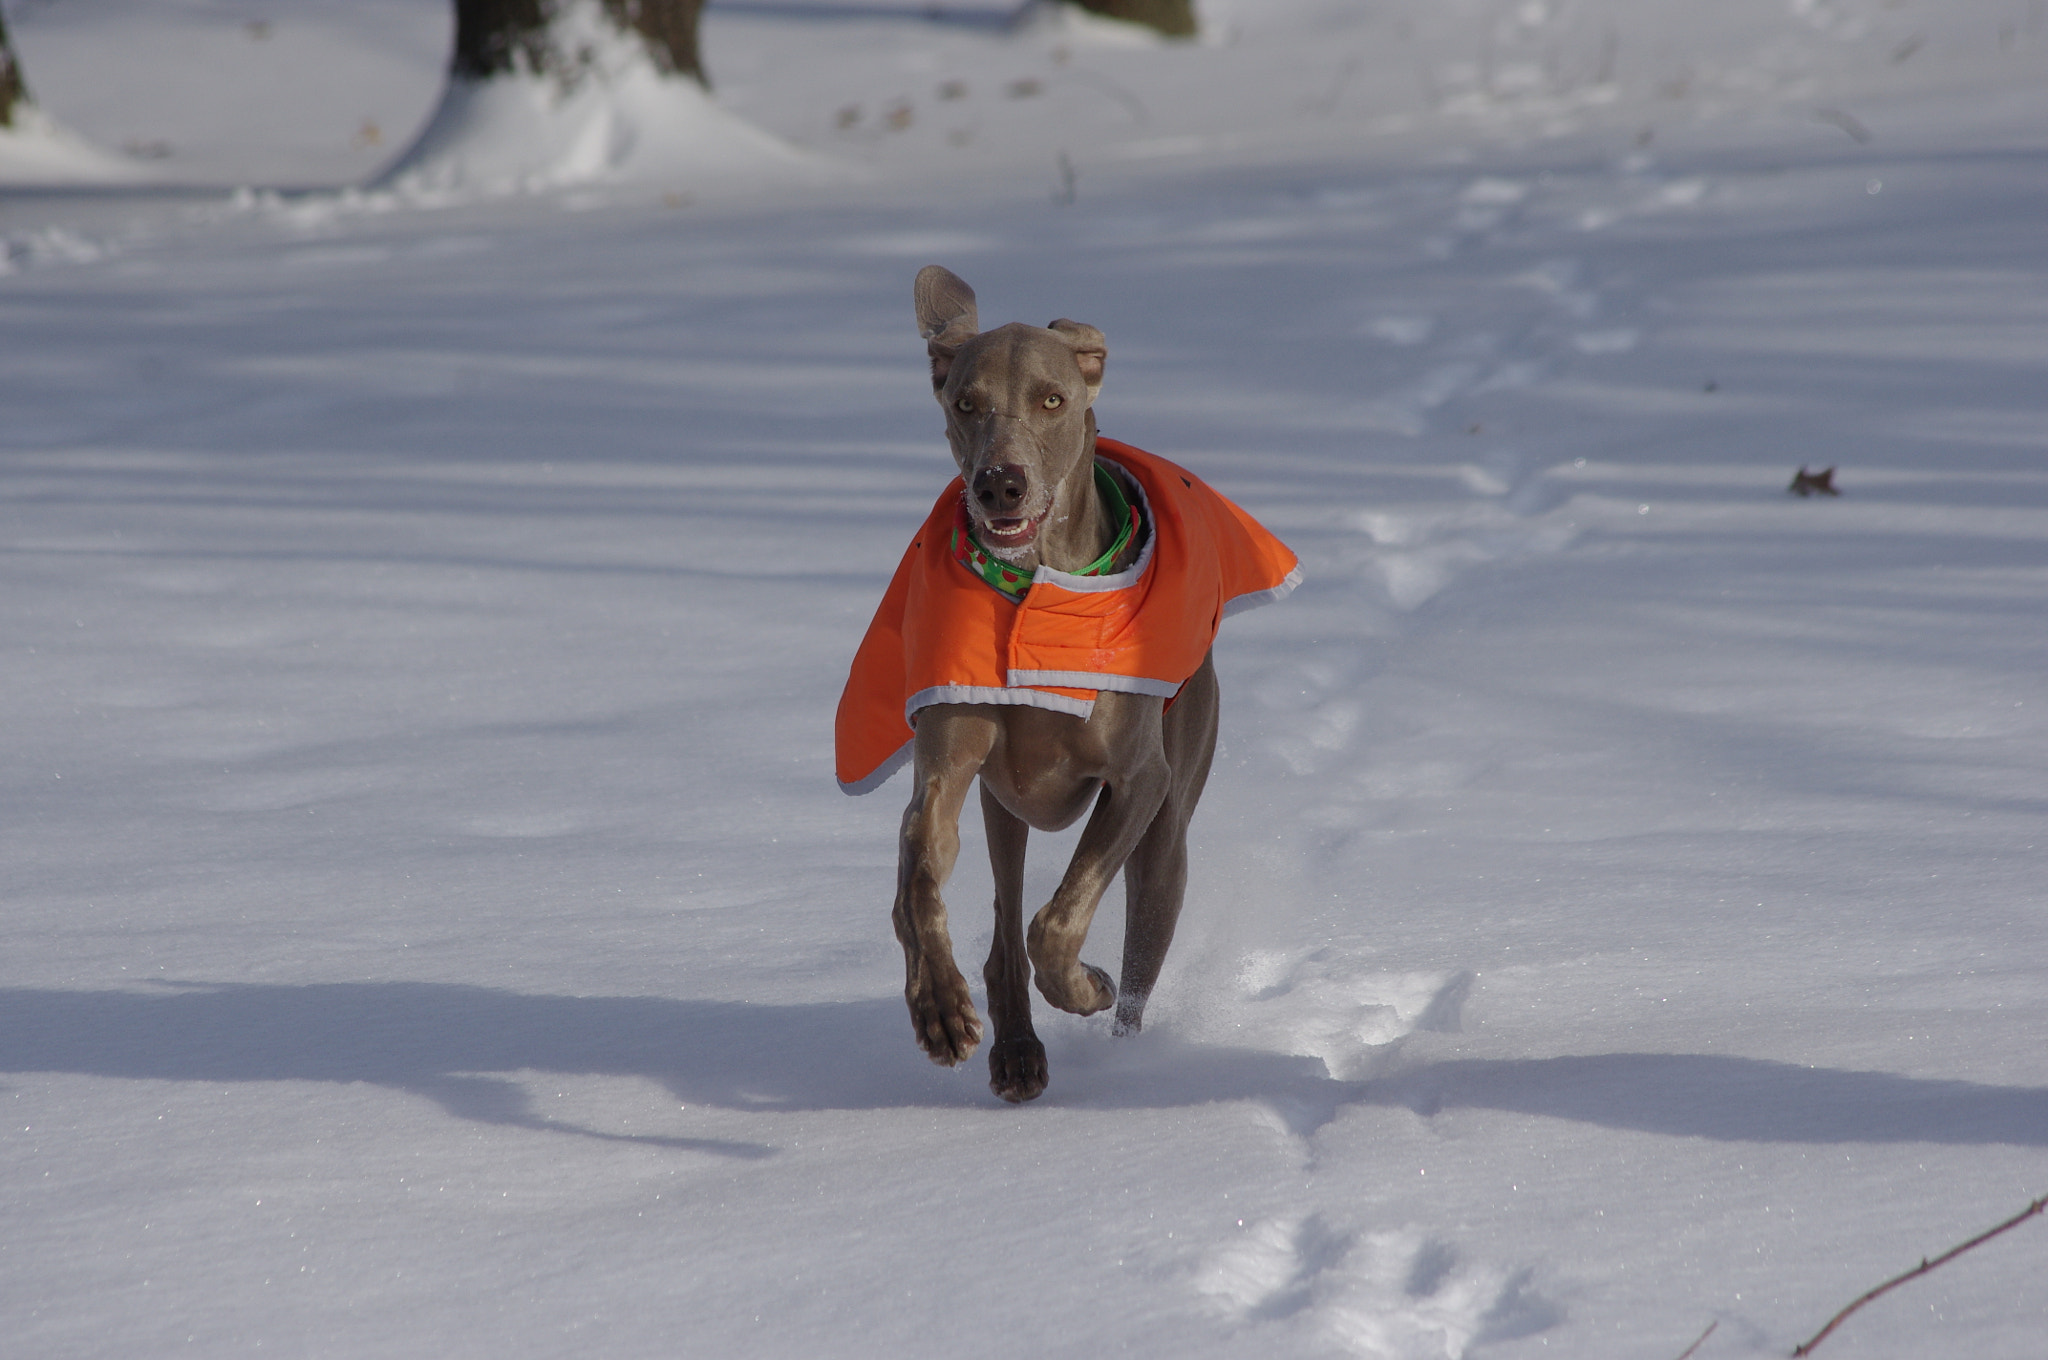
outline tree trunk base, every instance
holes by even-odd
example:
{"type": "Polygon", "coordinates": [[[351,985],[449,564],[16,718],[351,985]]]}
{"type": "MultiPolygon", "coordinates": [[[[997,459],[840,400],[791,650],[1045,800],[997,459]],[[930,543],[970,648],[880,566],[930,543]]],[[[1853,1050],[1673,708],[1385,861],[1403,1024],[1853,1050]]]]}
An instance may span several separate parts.
{"type": "Polygon", "coordinates": [[[1148,27],[1168,37],[1184,38],[1196,36],[1198,28],[1192,0],[1067,0],[1079,8],[1100,16],[1148,27]]]}
{"type": "MultiPolygon", "coordinates": [[[[573,0],[456,0],[456,35],[449,73],[458,78],[479,81],[522,72],[551,75],[571,81],[577,78],[577,54],[558,41],[557,23],[573,0]]],[[[663,74],[686,76],[708,85],[700,58],[697,28],[703,0],[601,0],[605,17],[617,30],[636,35],[663,74]]]]}
{"type": "Polygon", "coordinates": [[[27,105],[30,101],[6,28],[4,16],[0,16],[0,128],[12,128],[15,124],[15,111],[18,105],[27,105]]]}

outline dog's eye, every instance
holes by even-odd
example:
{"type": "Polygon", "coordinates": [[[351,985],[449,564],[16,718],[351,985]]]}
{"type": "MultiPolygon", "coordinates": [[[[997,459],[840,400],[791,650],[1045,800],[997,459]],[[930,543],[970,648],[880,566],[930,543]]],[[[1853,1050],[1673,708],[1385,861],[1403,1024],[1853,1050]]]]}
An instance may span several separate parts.
{"type": "Polygon", "coordinates": [[[1063,398],[1058,392],[1047,396],[1043,402],[1044,409],[1051,410],[1058,409],[1063,403],[1063,398]]]}
{"type": "Polygon", "coordinates": [[[974,403],[970,398],[962,397],[956,400],[955,405],[957,409],[963,412],[971,413],[974,409],[974,403]]]}

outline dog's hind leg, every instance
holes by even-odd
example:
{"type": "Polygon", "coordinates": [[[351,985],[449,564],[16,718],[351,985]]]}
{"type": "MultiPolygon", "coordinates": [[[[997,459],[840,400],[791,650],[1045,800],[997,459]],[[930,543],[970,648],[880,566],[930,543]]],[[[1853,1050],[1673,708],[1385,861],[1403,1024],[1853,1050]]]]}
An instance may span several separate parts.
{"type": "Polygon", "coordinates": [[[1162,968],[1183,903],[1187,878],[1187,830],[1213,760],[1220,695],[1211,657],[1186,684],[1165,717],[1164,744],[1173,772],[1169,795],[1124,867],[1126,899],[1126,930],[1114,1029],[1117,1034],[1137,1033],[1142,1027],[1143,1011],[1162,968]]]}
{"type": "Polygon", "coordinates": [[[1184,897],[1187,875],[1186,821],[1170,798],[1125,866],[1126,923],[1122,965],[1113,1032],[1119,1035],[1135,1034],[1142,1029],[1143,1012],[1173,938],[1184,897]]]}
{"type": "Polygon", "coordinates": [[[1102,787],[1066,872],[1052,899],[1034,915],[1026,934],[1037,989],[1054,1007],[1079,1015],[1097,1014],[1114,1003],[1117,985],[1104,970],[1081,961],[1079,955],[1101,897],[1147,831],[1170,792],[1172,772],[1161,743],[1158,700],[1106,693],[1097,698],[1097,717],[1117,700],[1125,715],[1115,723],[1124,752],[1115,765],[1118,773],[1102,787]]]}
{"type": "Polygon", "coordinates": [[[1036,1035],[1030,1015],[1031,964],[1026,953],[1022,912],[1025,856],[1029,826],[1003,806],[985,783],[981,787],[981,800],[995,885],[993,944],[984,969],[989,1016],[995,1033],[989,1052],[990,1088],[1003,1099],[1020,1104],[1044,1092],[1049,1080],[1045,1048],[1036,1035]]]}

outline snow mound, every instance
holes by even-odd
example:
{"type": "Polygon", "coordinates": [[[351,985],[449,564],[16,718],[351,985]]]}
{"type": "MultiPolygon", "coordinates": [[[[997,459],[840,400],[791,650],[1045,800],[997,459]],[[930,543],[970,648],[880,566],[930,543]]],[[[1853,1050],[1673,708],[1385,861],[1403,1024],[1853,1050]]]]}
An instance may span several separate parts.
{"type": "Polygon", "coordinates": [[[1016,35],[1034,39],[1062,41],[1075,46],[1104,48],[1146,49],[1169,45],[1176,41],[1138,23],[1096,15],[1060,0],[1036,0],[1019,12],[1012,30],[1016,35]]]}
{"type": "Polygon", "coordinates": [[[102,244],[73,230],[58,225],[18,233],[0,234],[0,278],[19,273],[23,268],[48,263],[91,263],[104,258],[111,252],[102,244]]]}
{"type": "Polygon", "coordinates": [[[60,185],[142,183],[153,177],[141,167],[102,150],[74,134],[32,105],[17,105],[13,127],[0,127],[0,185],[60,185]]]}
{"type": "Polygon", "coordinates": [[[576,67],[570,73],[523,71],[482,80],[452,77],[435,112],[413,146],[379,177],[375,187],[422,193],[500,195],[598,184],[730,182],[780,179],[818,166],[797,149],[720,107],[697,81],[661,71],[638,40],[609,23],[596,0],[580,0],[554,22],[563,49],[576,54],[576,67]]]}

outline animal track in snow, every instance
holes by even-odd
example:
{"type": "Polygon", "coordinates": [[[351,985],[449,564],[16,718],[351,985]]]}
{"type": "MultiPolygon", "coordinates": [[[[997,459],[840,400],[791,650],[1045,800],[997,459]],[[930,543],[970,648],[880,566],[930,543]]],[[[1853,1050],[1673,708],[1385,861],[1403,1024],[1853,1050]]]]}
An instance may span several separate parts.
{"type": "Polygon", "coordinates": [[[1354,644],[1335,644],[1301,657],[1289,655],[1268,668],[1249,696],[1273,718],[1273,728],[1262,744],[1298,775],[1312,774],[1328,767],[1352,749],[1365,730],[1366,708],[1358,693],[1373,668],[1364,648],[1354,644]]]}
{"type": "Polygon", "coordinates": [[[1533,1334],[1561,1321],[1561,1310],[1527,1290],[1527,1274],[1467,1260],[1452,1244],[1408,1230],[1356,1234],[1334,1230],[1319,1213],[1263,1220],[1245,1226],[1241,1236],[1208,1254],[1197,1267],[1193,1286],[1218,1312],[1241,1325],[1282,1324],[1339,1352],[1382,1360],[1458,1360],[1477,1341],[1533,1334]]]}
{"type": "Polygon", "coordinates": [[[1213,1031],[1200,1037],[1319,1059],[1333,1080],[1354,1081],[1369,1078],[1391,1057],[1400,1041],[1416,1031],[1455,1032],[1474,976],[1467,972],[1386,972],[1331,946],[1311,951],[1254,951],[1240,963],[1231,1000],[1208,1011],[1196,1028],[1213,1031]]]}
{"type": "Polygon", "coordinates": [[[0,236],[0,276],[18,273],[25,268],[54,263],[92,263],[107,257],[112,251],[109,246],[65,227],[48,227],[40,229],[0,236]]]}
{"type": "Polygon", "coordinates": [[[1630,352],[1640,343],[1640,332],[1633,328],[1618,327],[1609,329],[1582,333],[1574,337],[1573,344],[1579,352],[1589,355],[1604,355],[1630,352]]]}
{"type": "Polygon", "coordinates": [[[1498,499],[1446,512],[1397,513],[1378,511],[1359,512],[1351,523],[1378,547],[1374,559],[1392,605],[1404,611],[1412,611],[1439,593],[1459,575],[1479,565],[1562,551],[1579,533],[1572,524],[1535,519],[1561,500],[1560,493],[1539,478],[1505,471],[1502,459],[1489,459],[1460,471],[1466,488],[1498,499]]]}
{"type": "Polygon", "coordinates": [[[1582,285],[1582,267],[1576,259],[1560,258],[1543,262],[1513,277],[1510,282],[1546,294],[1558,308],[1574,319],[1588,320],[1598,313],[1601,301],[1599,293],[1582,285]]]}
{"type": "Polygon", "coordinates": [[[1482,177],[1470,183],[1459,196],[1459,204],[1454,221],[1461,232],[1472,233],[1489,232],[1501,226],[1511,213],[1529,197],[1530,188],[1526,183],[1502,178],[1482,177]]]}
{"type": "Polygon", "coordinates": [[[1372,314],[1356,325],[1355,333],[1389,346],[1417,351],[1422,363],[1385,389],[1349,405],[1343,413],[1344,422],[1366,429],[1418,438],[1448,424],[1463,429],[1470,421],[1457,407],[1492,393],[1531,389],[1585,360],[1633,352],[1643,341],[1644,329],[1614,316],[1615,301],[1589,279],[1579,259],[1563,257],[1544,260],[1498,279],[1507,288],[1537,295],[1536,303],[1503,299],[1504,329],[1439,335],[1440,318],[1425,313],[1389,312],[1372,314]]]}
{"type": "MultiPolygon", "coordinates": [[[[1574,223],[1578,230],[1586,232],[1602,231],[1630,217],[1644,217],[1697,208],[1709,198],[1712,186],[1707,179],[1692,177],[1673,181],[1650,178],[1636,181],[1627,194],[1626,201],[1595,204],[1578,210],[1574,223]]],[[[1640,174],[1653,170],[1654,161],[1644,158],[1635,164],[1625,162],[1623,168],[1640,174]]]]}
{"type": "Polygon", "coordinates": [[[1422,344],[1434,333],[1437,323],[1434,317],[1423,315],[1388,314],[1375,317],[1361,327],[1360,332],[1389,344],[1406,347],[1422,344]]]}
{"type": "Polygon", "coordinates": [[[1318,1214],[1300,1217],[1269,1219],[1251,1224],[1239,1239],[1211,1253],[1197,1269],[1195,1288],[1227,1315],[1237,1320],[1273,1320],[1295,1315],[1311,1305],[1318,1275],[1342,1260],[1352,1247],[1351,1239],[1331,1232],[1318,1214]]]}
{"type": "Polygon", "coordinates": [[[1476,389],[1486,370],[1479,362],[1461,359],[1435,365],[1412,380],[1392,390],[1352,406],[1346,413],[1348,421],[1362,428],[1415,437],[1428,432],[1430,414],[1476,389]]]}

